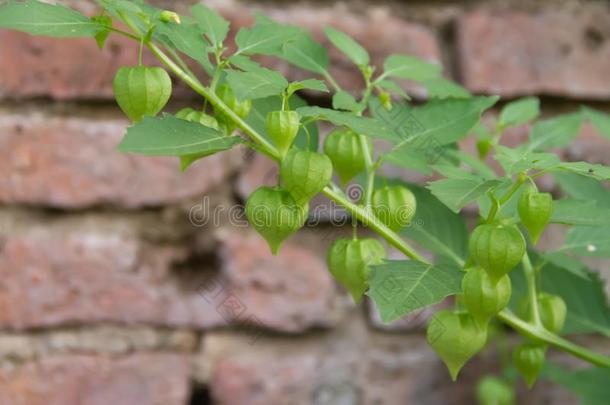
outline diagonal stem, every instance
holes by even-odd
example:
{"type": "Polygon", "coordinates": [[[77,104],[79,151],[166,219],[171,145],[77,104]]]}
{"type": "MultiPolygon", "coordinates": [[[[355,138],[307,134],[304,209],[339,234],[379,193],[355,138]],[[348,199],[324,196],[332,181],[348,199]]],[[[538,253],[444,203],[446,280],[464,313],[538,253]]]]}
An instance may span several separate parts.
{"type": "MultiPolygon", "coordinates": [[[[146,44],[156,57],[168,67],[173,73],[206,99],[219,111],[229,117],[253,140],[258,144],[260,151],[275,160],[279,160],[279,154],[276,148],[254,129],[223,103],[218,97],[203,86],[198,79],[183,70],[157,46],[148,40],[146,44]]],[[[531,324],[517,317],[508,310],[503,310],[498,315],[499,319],[523,334],[545,342],[586,361],[599,366],[610,367],[610,358],[568,341],[550,332],[538,325],[531,324]]],[[[328,198],[342,205],[353,215],[366,225],[370,227],[389,243],[411,259],[429,264],[421,255],[396,233],[383,224],[367,209],[354,204],[331,183],[322,191],[328,198]]]]}

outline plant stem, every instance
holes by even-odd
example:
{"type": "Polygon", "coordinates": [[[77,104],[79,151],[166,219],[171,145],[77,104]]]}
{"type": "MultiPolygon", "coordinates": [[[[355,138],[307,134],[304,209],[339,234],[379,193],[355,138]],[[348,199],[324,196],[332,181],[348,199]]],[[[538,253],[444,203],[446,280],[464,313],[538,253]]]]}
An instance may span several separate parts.
{"type": "MultiPolygon", "coordinates": [[[[224,104],[215,94],[204,87],[197,78],[186,72],[171,59],[156,45],[150,41],[144,41],[152,53],[176,75],[195,91],[209,101],[214,108],[231,119],[253,140],[257,143],[257,147],[261,152],[275,160],[279,160],[280,156],[276,148],[254,129],[224,104]]],[[[332,183],[324,188],[323,193],[329,198],[339,204],[343,205],[352,215],[372,229],[389,243],[411,259],[428,264],[430,263],[397,234],[382,223],[367,209],[353,203],[332,183]]],[[[504,310],[497,315],[502,321],[524,334],[543,341],[575,356],[599,366],[610,367],[610,358],[596,353],[566,340],[550,332],[538,325],[533,325],[516,317],[509,310],[504,310]]],[[[137,29],[127,20],[128,25],[137,33],[137,29]]],[[[138,41],[141,37],[136,37],[138,41]]]]}
{"type": "Polygon", "coordinates": [[[367,225],[386,240],[389,244],[393,246],[410,258],[424,263],[428,263],[421,255],[397,234],[382,223],[367,209],[353,203],[345,196],[328,185],[322,192],[330,199],[344,206],[347,210],[351,214],[363,223],[367,225]]]}
{"type": "MultiPolygon", "coordinates": [[[[359,141],[363,152],[365,163],[365,170],[367,177],[367,182],[365,192],[365,205],[368,209],[371,206],[373,190],[374,190],[374,180],[377,167],[373,162],[373,151],[369,146],[367,137],[363,135],[359,135],[359,141]]],[[[365,75],[366,89],[360,102],[360,107],[356,113],[359,117],[365,111],[372,91],[372,87],[369,77],[365,75]]]]}
{"type": "Polygon", "coordinates": [[[531,338],[542,341],[559,349],[597,366],[610,367],[610,357],[605,356],[594,352],[588,349],[573,343],[563,338],[548,331],[542,327],[533,325],[517,317],[510,310],[503,310],[498,315],[499,319],[510,326],[514,329],[531,338]]]}
{"type": "Polygon", "coordinates": [[[336,91],[340,91],[341,89],[341,88],[336,81],[329,72],[325,72],[323,75],[324,77],[331,85],[335,90],[336,91]]]}
{"type": "Polygon", "coordinates": [[[504,196],[497,200],[495,198],[491,193],[490,198],[492,201],[492,207],[488,216],[486,222],[489,223],[493,222],[498,211],[505,203],[509,201],[512,196],[517,192],[523,183],[527,180],[527,176],[523,173],[519,173],[517,180],[507,192],[504,196]]]}
{"type": "Polygon", "coordinates": [[[527,285],[529,306],[531,320],[535,326],[542,327],[539,310],[538,302],[537,298],[536,277],[535,272],[532,266],[529,256],[526,251],[522,259],[523,268],[525,275],[527,285]]]}
{"type": "Polygon", "coordinates": [[[209,91],[194,77],[185,72],[170,58],[152,42],[148,42],[147,45],[153,54],[177,76],[199,94],[208,100],[213,107],[236,123],[238,127],[242,130],[257,143],[261,146],[261,151],[268,156],[276,161],[281,158],[277,149],[233,111],[229,108],[222,101],[216,94],[209,91]]]}

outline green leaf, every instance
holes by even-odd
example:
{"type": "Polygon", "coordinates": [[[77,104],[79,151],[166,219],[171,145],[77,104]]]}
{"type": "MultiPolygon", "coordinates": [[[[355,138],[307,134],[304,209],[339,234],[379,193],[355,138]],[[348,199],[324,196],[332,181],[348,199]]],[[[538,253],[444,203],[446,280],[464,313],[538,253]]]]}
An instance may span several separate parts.
{"type": "Polygon", "coordinates": [[[341,90],[341,91],[336,92],[332,100],[334,110],[335,109],[351,111],[358,107],[358,103],[354,97],[349,93],[345,91],[341,90]]]}
{"type": "Polygon", "coordinates": [[[167,114],[160,118],[147,116],[140,122],[129,128],[125,136],[117,149],[122,152],[136,153],[151,156],[179,156],[199,154],[210,154],[228,149],[241,142],[241,138],[237,136],[226,136],[218,131],[200,124],[179,119],[167,114]]]}
{"type": "Polygon", "coordinates": [[[110,30],[112,27],[112,18],[108,16],[98,16],[92,17],[92,21],[93,21],[105,27],[105,28],[97,32],[95,39],[99,49],[103,49],[105,45],[107,39],[111,31],[110,30]]]}
{"type": "Polygon", "coordinates": [[[104,30],[105,26],[87,17],[76,11],[60,5],[53,5],[33,0],[23,2],[9,1],[8,3],[0,5],[0,28],[5,28],[24,32],[35,35],[55,37],[94,37],[100,30],[104,30]]]}
{"type": "Polygon", "coordinates": [[[232,66],[236,67],[242,70],[247,71],[254,70],[262,67],[259,62],[254,61],[249,57],[242,55],[233,55],[228,60],[232,66]]]}
{"type": "Polygon", "coordinates": [[[287,92],[289,96],[297,91],[306,89],[310,90],[314,90],[323,92],[327,92],[329,91],[326,85],[323,81],[315,79],[306,79],[306,80],[294,82],[289,85],[287,92]]]}
{"type": "Polygon", "coordinates": [[[563,246],[558,250],[563,252],[568,251],[578,256],[606,257],[610,257],[610,227],[586,226],[575,226],[570,229],[567,234],[563,246]]]}
{"type": "Polygon", "coordinates": [[[225,39],[229,31],[230,24],[221,15],[205,6],[201,4],[196,4],[191,9],[191,14],[198,24],[200,28],[205,34],[211,44],[217,47],[221,45],[225,39]]]}
{"type": "Polygon", "coordinates": [[[554,201],[554,205],[553,214],[551,218],[551,223],[559,223],[569,225],[578,225],[593,226],[610,225],[610,208],[599,207],[595,200],[578,200],[569,198],[554,201]]]}
{"type": "Polygon", "coordinates": [[[146,11],[148,11],[150,16],[152,10],[159,11],[161,10],[156,10],[152,7],[147,5],[146,6],[140,1],[138,5],[136,2],[127,0],[96,0],[103,8],[109,11],[118,16],[119,13],[126,13],[137,14],[146,13],[142,6],[145,6],[146,11]]]}
{"type": "Polygon", "coordinates": [[[401,233],[410,239],[415,241],[444,261],[448,261],[459,266],[463,263],[464,258],[466,257],[468,236],[466,225],[463,217],[451,211],[427,190],[423,188],[411,185],[407,185],[416,197],[417,205],[416,213],[410,226],[404,228],[401,233]]]}
{"type": "Polygon", "coordinates": [[[602,135],[610,139],[610,115],[594,109],[587,107],[583,107],[582,110],[586,118],[591,121],[594,128],[602,135]]]}
{"type": "Polygon", "coordinates": [[[204,39],[200,29],[197,25],[191,24],[186,24],[166,23],[160,22],[155,29],[155,34],[165,38],[164,42],[168,42],[175,48],[201,64],[205,68],[206,72],[211,73],[213,69],[208,56],[208,44],[204,39]]]}
{"type": "Polygon", "coordinates": [[[561,162],[558,156],[553,153],[540,152],[540,153],[528,151],[523,148],[510,148],[499,145],[495,147],[496,153],[493,158],[498,161],[507,175],[515,174],[521,172],[529,170],[546,170],[558,166],[561,162]]]}
{"type": "Polygon", "coordinates": [[[387,76],[413,80],[420,82],[437,78],[439,77],[442,71],[442,66],[436,64],[432,64],[415,57],[402,55],[391,55],[384,61],[384,71],[382,78],[389,77],[387,76]]]}
{"type": "MultiPolygon", "coordinates": [[[[282,107],[282,101],[280,97],[273,96],[265,98],[253,100],[252,105],[252,109],[246,120],[248,124],[252,127],[259,133],[264,135],[267,140],[271,141],[266,132],[265,124],[266,118],[268,112],[280,110],[282,107]]],[[[318,148],[319,133],[317,125],[314,121],[306,125],[310,135],[310,142],[308,146],[307,141],[307,132],[301,127],[298,133],[294,144],[301,149],[308,149],[316,151],[318,148]]],[[[308,105],[305,101],[296,95],[293,95],[290,100],[290,108],[297,108],[308,105]]]]}
{"type": "Polygon", "coordinates": [[[311,38],[309,34],[305,35],[301,35],[296,41],[288,42],[282,47],[281,58],[302,69],[323,75],[327,72],[327,68],[329,63],[329,58],[326,49],[320,44],[311,38]]]}
{"type": "MultiPolygon", "coordinates": [[[[552,262],[544,264],[540,272],[540,287],[542,291],[561,296],[564,300],[567,307],[566,323],[561,334],[569,335],[574,334],[599,333],[610,337],[610,310],[605,292],[604,284],[597,273],[589,270],[583,265],[581,269],[575,270],[552,262]]],[[[522,268],[511,272],[510,276],[513,283],[513,296],[511,300],[511,308],[518,308],[520,303],[527,298],[527,289],[522,268]]],[[[539,259],[537,255],[531,254],[535,266],[539,259]]]]}
{"type": "Polygon", "coordinates": [[[258,99],[280,94],[287,88],[288,82],[281,74],[272,70],[264,68],[257,68],[246,72],[231,70],[226,71],[226,80],[234,91],[238,99],[242,100],[249,99],[258,99]]]}
{"type": "Polygon", "coordinates": [[[406,92],[395,82],[389,79],[385,79],[378,82],[376,85],[381,88],[390,91],[390,92],[407,100],[410,100],[410,98],[406,92]]]}
{"type": "Polygon", "coordinates": [[[572,173],[562,172],[553,173],[554,178],[564,193],[578,200],[591,200],[595,201],[599,207],[610,208],[610,190],[607,189],[597,181],[590,178],[586,178],[572,173]]]}
{"type": "Polygon", "coordinates": [[[345,33],[339,31],[329,27],[326,27],[324,31],[331,43],[347,56],[354,63],[359,66],[366,66],[369,64],[370,58],[367,50],[345,33]]]}
{"type": "Polygon", "coordinates": [[[527,147],[527,151],[541,150],[566,146],[578,135],[583,120],[582,113],[574,113],[563,115],[541,121],[535,124],[530,134],[530,142],[527,147]]]}
{"type": "Polygon", "coordinates": [[[562,162],[557,166],[557,170],[565,170],[570,172],[602,181],[605,180],[610,180],[610,167],[602,165],[596,164],[592,164],[585,162],[562,162]]]}
{"type": "Polygon", "coordinates": [[[378,121],[372,118],[356,116],[350,112],[336,111],[331,109],[309,106],[296,109],[302,117],[309,117],[318,119],[328,121],[338,126],[345,126],[357,133],[375,138],[393,137],[393,133],[378,121]]]}
{"type": "Polygon", "coordinates": [[[542,377],[558,384],[575,394],[580,400],[583,405],[606,405],[610,396],[610,384],[607,383],[610,381],[610,368],[599,367],[569,371],[548,363],[542,373],[542,377]]]}
{"type": "Polygon", "coordinates": [[[238,51],[234,55],[242,54],[247,55],[261,54],[266,55],[281,55],[282,45],[291,41],[302,35],[302,31],[298,28],[275,23],[268,20],[263,21],[259,21],[252,27],[240,29],[236,36],[235,41],[238,47],[238,51]]]}
{"type": "Polygon", "coordinates": [[[372,273],[369,282],[369,290],[367,294],[373,299],[384,323],[390,323],[414,311],[440,302],[447,297],[461,292],[461,280],[464,273],[457,267],[445,265],[429,265],[415,261],[385,261],[382,265],[372,266],[372,273]]]}
{"type": "Polygon", "coordinates": [[[471,97],[470,93],[463,87],[452,81],[441,77],[421,81],[426,88],[429,98],[437,98],[441,99],[450,98],[467,98],[471,97]]]}
{"type": "Polygon", "coordinates": [[[480,176],[468,173],[459,168],[452,168],[446,167],[442,169],[444,175],[451,174],[451,178],[435,181],[428,184],[427,188],[442,202],[453,211],[457,213],[466,205],[501,184],[501,180],[494,179],[490,180],[480,176]]]}
{"type": "Polygon", "coordinates": [[[563,334],[570,334],[599,333],[610,337],[610,310],[605,292],[604,283],[597,273],[587,270],[579,275],[574,274],[573,272],[550,262],[542,268],[541,288],[548,293],[560,295],[566,303],[568,310],[563,334]]]}
{"type": "Polygon", "coordinates": [[[493,105],[499,99],[496,97],[474,97],[466,99],[460,99],[432,100],[422,106],[415,107],[404,104],[395,104],[391,111],[386,111],[376,100],[370,104],[374,117],[392,131],[397,142],[394,151],[389,154],[395,156],[395,161],[400,161],[402,152],[413,150],[424,149],[430,146],[438,147],[452,143],[464,138],[477,123],[482,113],[493,105]]]}
{"type": "Polygon", "coordinates": [[[540,113],[540,102],[538,98],[534,97],[529,97],[521,99],[509,103],[504,106],[501,112],[498,124],[502,127],[518,126],[526,123],[538,117],[540,113]]]}

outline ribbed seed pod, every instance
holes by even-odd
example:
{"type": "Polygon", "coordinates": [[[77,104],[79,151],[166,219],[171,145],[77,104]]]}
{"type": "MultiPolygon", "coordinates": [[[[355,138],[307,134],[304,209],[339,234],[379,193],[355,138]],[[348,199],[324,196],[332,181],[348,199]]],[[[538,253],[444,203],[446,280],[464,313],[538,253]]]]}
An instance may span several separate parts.
{"type": "Polygon", "coordinates": [[[471,235],[469,243],[469,251],[476,263],[484,269],[489,275],[492,281],[496,283],[520,262],[525,252],[526,244],[522,234],[515,225],[507,226],[499,224],[485,224],[477,226],[471,235]]]}
{"type": "MultiPolygon", "coordinates": [[[[226,84],[223,84],[218,87],[216,91],[217,96],[222,100],[225,105],[241,118],[244,119],[249,115],[252,107],[252,103],[250,99],[242,100],[238,100],[232,88],[226,84]]],[[[215,114],[219,122],[224,125],[229,133],[232,133],[236,126],[233,120],[228,117],[218,109],[215,114]]]]}
{"type": "Polygon", "coordinates": [[[505,382],[495,377],[487,376],[481,379],[477,385],[477,398],[479,405],[514,405],[515,401],[515,393],[513,387],[505,382]]]}
{"type": "Polygon", "coordinates": [[[466,273],[462,281],[462,296],[464,305],[470,314],[481,324],[485,324],[494,316],[507,306],[510,300],[512,291],[511,282],[508,275],[503,276],[497,283],[493,282],[485,270],[479,267],[471,267],[466,273]]]}
{"type": "Polygon", "coordinates": [[[542,193],[530,188],[523,193],[520,198],[518,204],[518,211],[521,221],[527,230],[534,245],[536,244],[550,220],[553,212],[553,199],[551,193],[542,193]]]}
{"type": "Polygon", "coordinates": [[[482,349],[485,345],[487,338],[487,331],[478,324],[470,314],[464,313],[459,313],[446,310],[443,310],[436,313],[431,319],[427,328],[427,341],[447,366],[453,381],[457,379],[459,372],[466,362],[482,349]]]}
{"type": "Polygon", "coordinates": [[[314,196],[318,193],[331,181],[333,168],[330,158],[325,155],[311,151],[291,149],[283,160],[280,167],[280,181],[283,188],[290,192],[294,199],[300,204],[307,203],[314,196]]]}
{"type": "Polygon", "coordinates": [[[276,256],[282,243],[288,236],[294,233],[302,227],[307,219],[308,213],[308,205],[297,204],[289,192],[278,187],[273,188],[267,187],[261,187],[252,193],[248,199],[246,205],[246,215],[250,224],[257,232],[263,236],[268,243],[273,254],[276,256]]]}
{"type": "Polygon", "coordinates": [[[196,122],[208,127],[219,130],[219,126],[218,121],[214,117],[207,114],[201,111],[198,111],[191,108],[185,108],[176,113],[175,117],[182,119],[192,122],[196,122]]]}
{"type": "Polygon", "coordinates": [[[272,111],[267,114],[266,119],[266,132],[273,141],[280,153],[282,157],[286,155],[298,133],[300,125],[300,115],[295,111],[272,111]]]}
{"type": "Polygon", "coordinates": [[[528,388],[531,389],[535,382],[545,363],[545,347],[538,344],[523,344],[516,348],[513,354],[513,361],[517,369],[526,381],[528,388]]]}
{"type": "Polygon", "coordinates": [[[416,211],[416,200],[414,195],[408,188],[401,186],[386,186],[374,191],[372,198],[372,208],[377,218],[395,232],[409,224],[414,216],[416,211]]]}
{"type": "Polygon", "coordinates": [[[355,302],[359,303],[368,286],[368,282],[370,274],[370,265],[379,264],[386,255],[385,249],[381,243],[375,239],[369,238],[364,239],[338,239],[334,241],[329,250],[327,260],[329,269],[331,273],[349,292],[352,296],[355,302]]]}
{"type": "Polygon", "coordinates": [[[159,67],[155,67],[138,66],[136,67],[123,67],[118,70],[113,81],[113,88],[116,100],[119,106],[122,110],[132,121],[137,122],[141,120],[145,115],[156,116],[163,108],[167,103],[171,95],[172,89],[172,82],[167,72],[163,69],[159,67]]]}
{"type": "MultiPolygon", "coordinates": [[[[191,108],[185,108],[176,113],[175,117],[193,122],[196,122],[208,127],[218,130],[221,130],[218,121],[213,117],[201,111],[198,111],[191,108]]],[[[191,164],[200,159],[209,155],[209,153],[202,153],[198,154],[193,154],[180,156],[180,166],[182,171],[185,171],[191,164]]]]}
{"type": "Polygon", "coordinates": [[[560,333],[564,326],[567,313],[567,307],[564,300],[559,296],[546,293],[541,293],[538,297],[539,314],[543,326],[550,331],[557,334],[560,333]]]}
{"type": "Polygon", "coordinates": [[[334,168],[343,184],[346,183],[366,168],[365,158],[360,140],[358,135],[349,129],[342,129],[336,130],[329,134],[326,139],[324,145],[324,153],[330,157],[334,168]]]}

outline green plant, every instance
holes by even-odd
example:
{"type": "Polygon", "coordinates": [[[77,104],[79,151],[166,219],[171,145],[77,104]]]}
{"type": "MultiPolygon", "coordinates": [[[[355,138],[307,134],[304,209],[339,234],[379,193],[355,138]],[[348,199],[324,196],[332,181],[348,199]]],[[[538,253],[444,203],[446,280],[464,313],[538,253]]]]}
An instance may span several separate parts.
{"type": "Polygon", "coordinates": [[[517,347],[513,353],[513,360],[517,369],[523,377],[530,388],[533,386],[545,363],[545,346],[538,344],[524,344],[517,347]]]}
{"type": "MultiPolygon", "coordinates": [[[[8,1],[0,6],[0,27],[53,37],[92,37],[102,48],[110,33],[133,39],[156,56],[168,71],[202,97],[204,107],[197,114],[191,111],[155,116],[167,100],[166,74],[154,73],[155,80],[132,88],[130,74],[118,71],[116,84],[117,102],[134,122],[118,147],[122,152],[179,157],[184,169],[201,158],[242,144],[267,156],[282,166],[282,185],[258,189],[249,197],[246,212],[254,227],[268,241],[275,254],[284,239],[300,228],[306,220],[308,201],[317,190],[344,207],[361,225],[366,225],[409,260],[384,261],[385,247],[376,239],[337,240],[329,252],[329,269],[358,301],[365,291],[375,302],[383,320],[388,322],[457,294],[456,310],[436,313],[428,329],[428,339],[456,378],[462,365],[484,347],[493,323],[498,320],[536,343],[561,350],[600,367],[610,367],[610,358],[564,339],[559,333],[600,333],[610,337],[610,314],[600,279],[579,260],[586,256],[610,257],[610,192],[599,183],[610,179],[610,167],[582,162],[565,162],[548,150],[569,145],[586,119],[603,135],[610,138],[610,117],[591,108],[545,120],[539,120],[539,101],[533,97],[506,103],[492,126],[480,123],[481,115],[499,101],[497,97],[471,96],[464,88],[443,78],[441,67],[410,56],[390,55],[381,68],[371,66],[368,52],[349,36],[330,28],[325,31],[329,40],[361,71],[365,85],[359,98],[341,88],[330,72],[327,50],[301,28],[280,24],[258,14],[254,26],[238,30],[232,54],[225,45],[230,23],[202,4],[194,5],[188,17],[147,5],[141,1],[97,0],[104,13],[91,19],[65,7],[29,0],[25,2],[8,1]],[[563,246],[553,251],[535,251],[533,245],[527,246],[519,227],[523,225],[535,244],[549,222],[569,227],[563,246]],[[393,179],[380,179],[378,170],[388,164],[430,175],[436,172],[442,179],[428,182],[425,189],[393,179]],[[251,59],[255,55],[277,56],[317,77],[290,83],[285,77],[251,59]],[[555,201],[548,195],[522,190],[543,174],[552,175],[564,192],[564,198],[555,201]],[[500,144],[505,128],[533,121],[529,139],[513,149],[500,144]],[[327,92],[333,90],[333,109],[307,105],[296,93],[301,90],[327,92]],[[353,202],[342,187],[329,180],[330,160],[343,185],[355,178],[365,189],[362,198],[353,202]],[[428,90],[429,101],[415,107],[401,85],[404,80],[416,82],[428,90]],[[471,202],[478,205],[481,221],[470,237],[460,211],[471,202]],[[327,121],[336,127],[323,144],[327,159],[318,153],[316,122],[327,121]],[[468,136],[476,137],[477,156],[458,148],[458,141],[468,136]],[[400,217],[378,218],[385,202],[393,216],[407,204],[412,212],[400,217]],[[512,302],[527,301],[525,316],[516,316],[514,305],[504,306],[512,292],[512,302]],[[406,241],[413,240],[435,258],[430,262],[406,241]],[[202,81],[190,70],[197,62],[209,79],[202,81]],[[501,165],[501,173],[492,170],[485,162],[490,156],[501,165]],[[142,92],[158,95],[152,104],[142,102],[142,92]],[[387,144],[386,152],[377,154],[372,141],[387,144]],[[306,192],[295,196],[295,188],[303,180],[306,192]],[[320,182],[308,182],[319,173],[320,182]],[[119,21],[128,31],[114,26],[119,21]],[[389,278],[395,288],[387,290],[389,278]]],[[[479,395],[489,404],[489,392],[500,392],[504,404],[514,398],[495,380],[488,380],[479,395]]],[[[554,372],[551,377],[564,382],[571,377],[554,372]]],[[[140,67],[135,69],[158,72],[160,68],[140,67]]]]}

